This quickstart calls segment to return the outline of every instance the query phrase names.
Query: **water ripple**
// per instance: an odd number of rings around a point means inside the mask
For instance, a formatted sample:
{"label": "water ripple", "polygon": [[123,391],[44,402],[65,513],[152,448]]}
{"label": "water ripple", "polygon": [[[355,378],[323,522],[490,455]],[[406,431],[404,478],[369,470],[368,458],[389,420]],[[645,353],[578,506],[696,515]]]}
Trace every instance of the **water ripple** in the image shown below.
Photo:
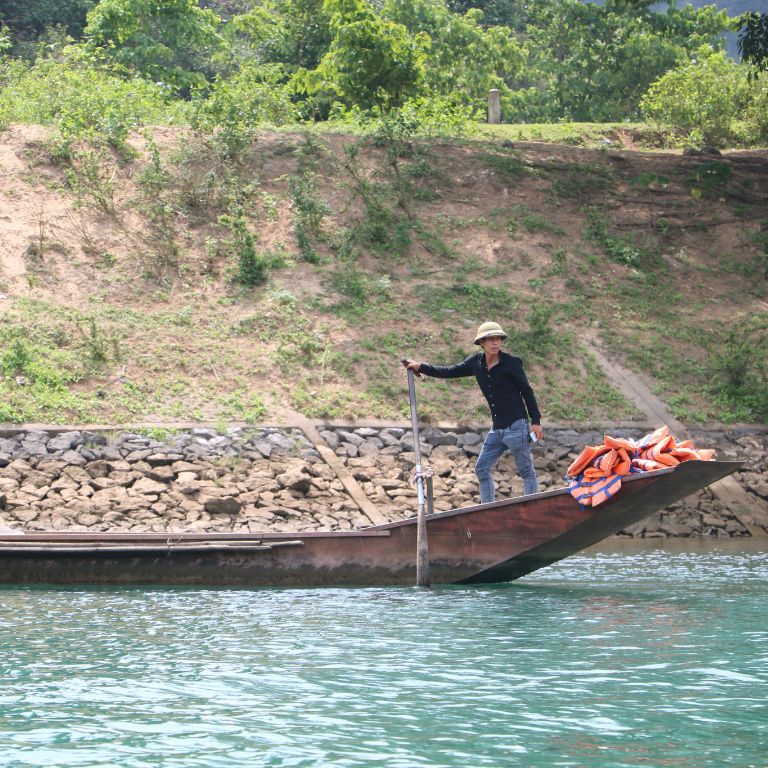
{"label": "water ripple", "polygon": [[169,766],[173,768],[252,766],[432,768],[578,766],[605,768],[670,765],[680,768],[764,766],[768,733],[767,608],[764,594],[768,565],[765,552],[724,550],[652,550],[588,554],[570,559],[515,584],[475,588],[322,590],[88,589],[0,589],[0,765],[15,768],[58,766]]}

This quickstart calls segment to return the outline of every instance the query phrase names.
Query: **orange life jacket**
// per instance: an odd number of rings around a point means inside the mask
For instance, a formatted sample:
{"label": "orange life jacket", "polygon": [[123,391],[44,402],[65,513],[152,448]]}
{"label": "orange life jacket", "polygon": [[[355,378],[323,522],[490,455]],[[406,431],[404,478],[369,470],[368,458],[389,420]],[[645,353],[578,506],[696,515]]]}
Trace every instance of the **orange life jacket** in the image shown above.
{"label": "orange life jacket", "polygon": [[583,506],[596,506],[608,500],[620,490],[622,477],[638,472],[652,471],[675,466],[686,460],[711,460],[714,454],[712,449],[695,449],[691,440],[686,440],[677,444],[666,425],[636,441],[604,435],[603,444],[598,446],[586,446],[565,473],[569,479],[569,492]]}

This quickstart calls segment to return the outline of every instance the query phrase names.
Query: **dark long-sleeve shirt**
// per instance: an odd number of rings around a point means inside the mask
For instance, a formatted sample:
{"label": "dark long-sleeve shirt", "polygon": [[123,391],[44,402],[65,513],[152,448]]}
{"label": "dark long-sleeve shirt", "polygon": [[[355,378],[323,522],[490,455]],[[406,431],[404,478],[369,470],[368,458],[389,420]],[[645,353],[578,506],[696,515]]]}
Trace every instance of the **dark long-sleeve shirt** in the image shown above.
{"label": "dark long-sleeve shirt", "polygon": [[462,362],[451,366],[434,366],[423,362],[420,367],[420,373],[437,378],[460,378],[474,375],[488,403],[491,413],[494,429],[506,428],[519,419],[530,418],[531,424],[540,424],[541,417],[533,391],[527,379],[521,359],[505,352],[499,352],[499,362],[488,371],[484,352],[480,352],[469,357]]}

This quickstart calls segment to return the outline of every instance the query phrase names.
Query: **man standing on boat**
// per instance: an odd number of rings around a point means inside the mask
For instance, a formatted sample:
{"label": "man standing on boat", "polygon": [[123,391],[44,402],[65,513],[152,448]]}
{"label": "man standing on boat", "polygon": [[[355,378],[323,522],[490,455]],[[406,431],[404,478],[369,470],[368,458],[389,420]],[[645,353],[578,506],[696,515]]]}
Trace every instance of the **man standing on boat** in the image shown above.
{"label": "man standing on boat", "polygon": [[482,352],[472,355],[462,362],[452,366],[435,366],[425,362],[405,361],[406,367],[419,374],[440,378],[475,377],[491,411],[492,427],[487,435],[476,464],[475,471],[479,481],[481,503],[492,502],[496,496],[492,472],[494,466],[506,449],[512,453],[523,481],[525,494],[535,493],[538,487],[535,469],[532,462],[529,442],[532,434],[537,441],[542,439],[541,417],[533,391],[528,381],[520,358],[501,351],[501,344],[508,336],[496,322],[485,322],[479,326],[474,343],[482,348]]}

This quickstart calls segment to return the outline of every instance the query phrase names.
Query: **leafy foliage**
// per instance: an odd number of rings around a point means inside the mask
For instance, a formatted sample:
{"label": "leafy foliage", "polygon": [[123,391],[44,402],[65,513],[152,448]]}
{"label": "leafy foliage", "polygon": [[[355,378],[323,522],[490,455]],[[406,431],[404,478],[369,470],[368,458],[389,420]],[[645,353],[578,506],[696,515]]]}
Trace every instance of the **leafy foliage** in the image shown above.
{"label": "leafy foliage", "polygon": [[207,98],[197,101],[192,111],[191,124],[198,130],[219,134],[219,140],[227,156],[234,157],[253,142],[258,135],[259,127],[266,124],[280,125],[294,121],[297,113],[281,66],[276,64],[266,65],[247,63],[230,77],[221,77],[214,84]]}
{"label": "leafy foliage", "polygon": [[227,57],[236,61],[256,61],[264,63],[281,63],[287,71],[294,72],[300,69],[310,70],[316,68],[329,47],[333,37],[329,14],[322,0],[262,0],[247,11],[234,17],[224,30],[224,34],[228,41]]}
{"label": "leafy foliage", "polygon": [[54,26],[64,30],[67,34],[75,36],[81,34],[85,26],[87,11],[96,4],[97,0],[36,0],[32,2],[25,0],[4,0],[0,6],[0,19],[9,28],[17,42],[35,41],[44,35],[49,28]]}
{"label": "leafy foliage", "polygon": [[630,117],[635,114],[641,96],[651,83],[704,43],[719,44],[718,37],[728,26],[728,15],[710,6],[700,9],[670,3],[664,11],[652,10],[652,0],[609,0],[603,4],[570,0],[533,0],[527,7],[525,39],[528,45],[529,61],[523,77],[516,83],[517,92],[501,101],[507,120],[531,122],[564,119],[583,121],[605,121]]}
{"label": "leafy foliage", "polygon": [[768,419],[768,317],[764,314],[742,319],[725,330],[721,343],[716,347],[719,351],[713,354],[711,361],[714,374],[713,381],[713,390],[724,406],[733,410],[736,419],[745,420],[755,419],[764,421]]}
{"label": "leafy foliage", "polygon": [[234,200],[230,206],[230,212],[219,217],[219,223],[228,229],[231,235],[228,245],[230,252],[236,259],[236,269],[234,273],[234,281],[246,287],[252,287],[265,283],[268,276],[268,266],[262,255],[257,252],[255,238],[248,225],[248,220],[240,200]]}
{"label": "leafy foliage", "polygon": [[[743,70],[734,64],[734,72],[758,73],[765,60],[765,13],[751,13],[730,21],[725,11],[646,0],[608,0],[602,3],[573,0],[380,0],[250,0],[246,2],[179,0],[45,0],[25,4],[11,0],[1,5],[8,31],[0,33],[0,45],[35,62],[4,61],[1,76],[13,86],[29,68],[31,98],[17,91],[15,96],[33,104],[15,106],[0,115],[2,123],[15,119],[65,123],[68,136],[95,131],[118,140],[132,127],[156,122],[161,116],[189,120],[198,130],[216,136],[226,156],[235,157],[253,142],[260,125],[333,119],[361,125],[397,108],[418,124],[421,134],[461,134],[468,123],[485,113],[488,89],[500,90],[505,121],[622,120],[639,116],[641,99],[655,81],[701,60],[701,45],[719,49],[723,30],[741,28]],[[725,102],[713,111],[723,113],[721,124],[684,128],[698,140],[703,130],[746,144],[764,141],[768,97],[763,89],[739,103],[731,120],[724,114]],[[59,103],[67,92],[49,69],[64,58],[64,32],[83,36],[84,49],[78,45],[79,69],[89,71],[73,88],[83,100],[82,110],[47,108],[41,89]],[[724,70],[693,89],[685,84],[682,103],[702,99],[715,104],[718,76],[726,77],[721,101],[730,98],[734,77]],[[645,114],[660,115],[671,125],[693,123],[683,107],[674,113],[654,104],[663,89],[658,83],[644,101]],[[146,109],[154,100],[170,102],[169,110]],[[71,76],[74,53],[68,52],[64,70]],[[32,48],[36,39],[46,40],[46,47]],[[105,99],[105,90],[114,92],[115,99]]]}
{"label": "leafy foliage", "polygon": [[122,144],[130,131],[143,123],[163,121],[168,112],[166,95],[161,88],[108,66],[96,55],[75,44],[50,50],[31,65],[15,59],[2,62],[3,87],[0,91],[0,121],[54,124],[65,140],[80,138],[102,138],[117,146]]}
{"label": "leafy foliage", "polygon": [[355,105],[367,110],[373,109],[386,110],[402,105],[409,96],[416,95],[424,77],[424,65],[429,44],[429,37],[421,32],[411,37],[404,25],[379,17],[364,0],[325,0],[324,7],[330,16],[330,24],[335,34],[329,49],[313,72],[303,72],[297,82],[310,93],[331,92],[350,105]]}
{"label": "leafy foliage", "polygon": [[220,43],[218,28],[219,18],[210,10],[200,8],[196,0],[101,0],[89,13],[85,34],[92,48],[102,51],[116,62],[152,80],[167,84],[177,91],[188,93],[190,88],[206,83],[205,62]]}
{"label": "leafy foliage", "polygon": [[468,9],[465,14],[452,13],[442,0],[386,0],[381,14],[405,26],[411,35],[426,35],[431,42],[427,54],[425,72],[425,93],[438,94],[445,98],[457,98],[464,104],[476,107],[486,101],[488,89],[499,88],[505,95],[510,93],[509,83],[519,77],[525,60],[523,48],[506,27],[483,25],[483,12],[477,9]]}
{"label": "leafy foliage", "polygon": [[681,128],[689,134],[692,143],[718,146],[734,140],[765,140],[768,136],[764,117],[760,118],[754,104],[765,104],[765,89],[757,83],[749,83],[746,69],[726,58],[723,53],[702,46],[694,60],[685,63],[667,73],[651,86],[642,101],[642,109],[648,118]]}
{"label": "leafy foliage", "polygon": [[737,27],[739,31],[738,46],[742,61],[755,67],[758,74],[768,70],[768,13],[761,13],[753,12],[742,15],[737,22]]}

